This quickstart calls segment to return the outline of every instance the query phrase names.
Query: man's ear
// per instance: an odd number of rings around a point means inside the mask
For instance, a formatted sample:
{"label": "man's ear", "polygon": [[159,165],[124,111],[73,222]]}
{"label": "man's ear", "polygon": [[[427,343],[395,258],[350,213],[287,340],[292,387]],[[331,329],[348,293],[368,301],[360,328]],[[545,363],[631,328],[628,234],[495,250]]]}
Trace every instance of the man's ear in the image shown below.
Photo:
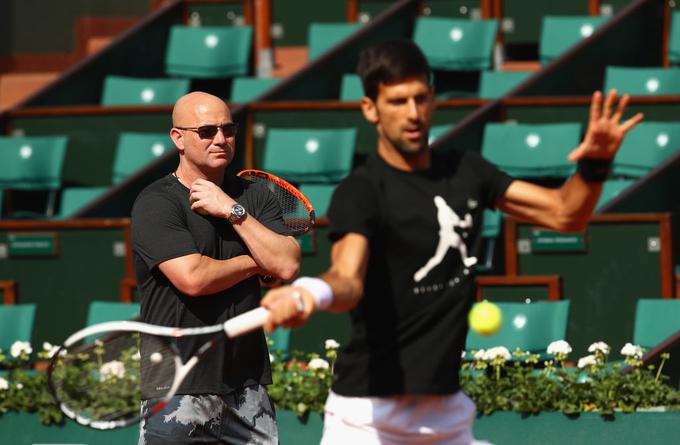
{"label": "man's ear", "polygon": [[178,129],[173,127],[170,131],[170,136],[178,150],[183,154],[184,148],[183,133]]}
{"label": "man's ear", "polygon": [[361,100],[361,108],[364,116],[366,120],[373,124],[377,124],[379,120],[377,110],[375,103],[370,97],[364,96]]}

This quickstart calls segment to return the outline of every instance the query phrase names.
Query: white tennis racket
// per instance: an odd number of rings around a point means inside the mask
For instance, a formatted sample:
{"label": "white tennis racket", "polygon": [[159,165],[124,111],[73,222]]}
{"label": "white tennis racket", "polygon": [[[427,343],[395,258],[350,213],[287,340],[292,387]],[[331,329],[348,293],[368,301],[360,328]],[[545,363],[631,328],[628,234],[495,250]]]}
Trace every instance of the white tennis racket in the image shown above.
{"label": "white tennis racket", "polygon": [[[102,430],[126,427],[160,411],[177,391],[185,378],[199,361],[221,341],[248,333],[263,326],[269,311],[260,307],[247,312],[218,325],[190,328],[174,328],[132,321],[120,321],[101,323],[80,330],[71,335],[52,358],[48,371],[48,384],[51,392],[61,410],[70,418],[85,426]],[[170,339],[205,334],[217,334],[202,345],[192,357],[183,363],[177,349]],[[142,415],[140,411],[142,380],[158,390],[166,391],[161,399]],[[144,335],[144,353],[140,354],[140,337]]]}

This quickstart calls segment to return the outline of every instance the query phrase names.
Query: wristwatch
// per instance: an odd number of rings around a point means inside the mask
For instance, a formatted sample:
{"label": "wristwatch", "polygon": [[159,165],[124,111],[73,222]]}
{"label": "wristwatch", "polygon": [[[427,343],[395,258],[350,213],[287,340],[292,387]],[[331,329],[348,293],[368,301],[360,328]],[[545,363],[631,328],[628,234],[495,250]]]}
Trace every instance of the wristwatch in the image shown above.
{"label": "wristwatch", "polygon": [[227,220],[232,224],[239,223],[245,218],[247,212],[243,206],[237,203],[232,206],[230,215]]}

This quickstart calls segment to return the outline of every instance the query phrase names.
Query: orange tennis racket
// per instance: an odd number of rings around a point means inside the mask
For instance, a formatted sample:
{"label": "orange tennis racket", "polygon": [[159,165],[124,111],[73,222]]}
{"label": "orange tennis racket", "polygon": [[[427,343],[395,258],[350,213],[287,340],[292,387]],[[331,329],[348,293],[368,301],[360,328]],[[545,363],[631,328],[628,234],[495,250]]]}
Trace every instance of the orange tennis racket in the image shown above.
{"label": "orange tennis racket", "polygon": [[281,206],[284,222],[291,232],[291,236],[299,236],[308,232],[313,226],[315,222],[315,213],[313,207],[307,198],[296,188],[286,181],[272,174],[263,171],[251,169],[247,169],[236,174],[238,176],[254,183],[260,183],[266,186],[275,196]]}

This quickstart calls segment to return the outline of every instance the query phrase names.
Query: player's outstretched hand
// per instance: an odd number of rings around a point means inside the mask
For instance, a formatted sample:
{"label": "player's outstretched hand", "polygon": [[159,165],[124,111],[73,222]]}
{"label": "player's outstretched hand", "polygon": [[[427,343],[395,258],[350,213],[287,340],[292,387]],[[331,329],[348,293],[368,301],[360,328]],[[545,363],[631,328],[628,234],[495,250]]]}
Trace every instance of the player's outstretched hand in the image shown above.
{"label": "player's outstretched hand", "polygon": [[620,146],[627,132],[637,125],[645,117],[640,112],[623,122],[621,121],[630,97],[626,94],[619,99],[616,89],[612,89],[604,99],[601,91],[596,91],[592,96],[588,129],[583,141],[580,145],[569,154],[568,159],[573,162],[583,158],[612,159]]}
{"label": "player's outstretched hand", "polygon": [[293,328],[300,327],[312,314],[315,310],[315,301],[311,294],[305,289],[300,287],[282,286],[271,290],[265,295],[261,301],[261,305],[269,310],[270,314],[264,326],[266,332],[270,333],[278,327]]}

